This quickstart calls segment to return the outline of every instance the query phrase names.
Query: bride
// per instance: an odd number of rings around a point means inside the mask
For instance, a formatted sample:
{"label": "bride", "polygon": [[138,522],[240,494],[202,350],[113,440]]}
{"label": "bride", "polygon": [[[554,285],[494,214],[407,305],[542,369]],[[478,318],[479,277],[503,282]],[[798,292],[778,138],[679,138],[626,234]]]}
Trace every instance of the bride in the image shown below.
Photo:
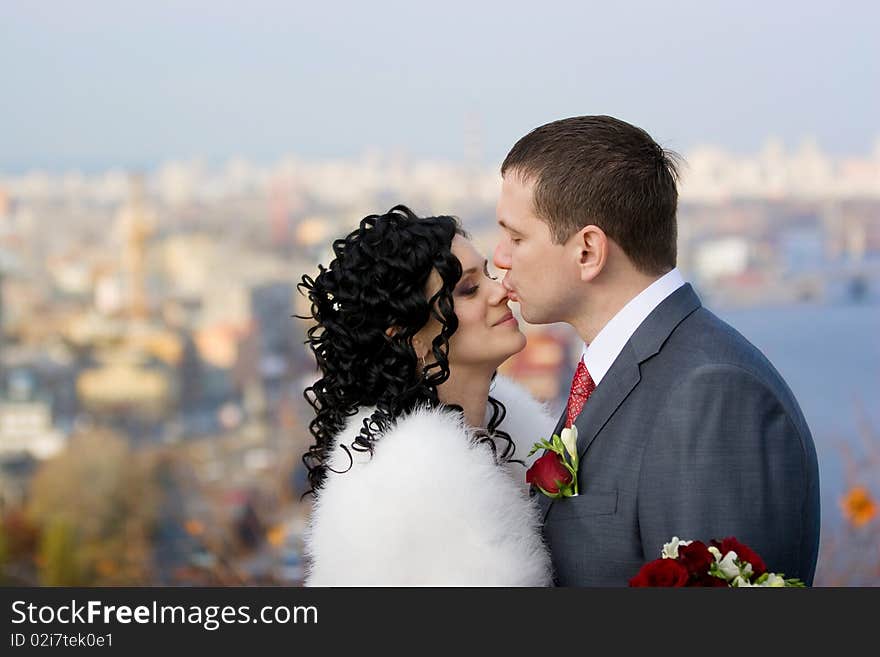
{"label": "bride", "polygon": [[304,456],[314,502],[306,533],[307,586],[543,586],[552,584],[550,560],[541,536],[537,508],[527,494],[525,474],[530,445],[552,433],[556,418],[520,387],[496,373],[497,366],[524,348],[526,340],[507,304],[508,296],[452,216],[419,218],[400,204],[386,214],[366,216],[355,231],[333,243],[334,260],[313,279],[305,275],[299,286],[312,302],[308,340],[320,371],[320,378],[304,392],[317,414],[309,425],[315,441]]}

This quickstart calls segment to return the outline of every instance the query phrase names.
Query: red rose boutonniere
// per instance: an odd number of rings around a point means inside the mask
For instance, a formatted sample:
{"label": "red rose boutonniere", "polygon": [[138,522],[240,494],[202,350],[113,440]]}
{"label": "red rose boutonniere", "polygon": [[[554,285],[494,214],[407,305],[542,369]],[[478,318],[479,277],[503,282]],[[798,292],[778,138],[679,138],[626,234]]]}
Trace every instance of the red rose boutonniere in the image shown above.
{"label": "red rose boutonniere", "polygon": [[578,487],[577,474],[578,467],[577,440],[577,427],[563,428],[561,435],[554,434],[550,441],[545,440],[535,443],[528,456],[530,456],[540,449],[547,450],[526,472],[526,482],[533,485],[544,494],[552,498],[573,497],[578,495]]}

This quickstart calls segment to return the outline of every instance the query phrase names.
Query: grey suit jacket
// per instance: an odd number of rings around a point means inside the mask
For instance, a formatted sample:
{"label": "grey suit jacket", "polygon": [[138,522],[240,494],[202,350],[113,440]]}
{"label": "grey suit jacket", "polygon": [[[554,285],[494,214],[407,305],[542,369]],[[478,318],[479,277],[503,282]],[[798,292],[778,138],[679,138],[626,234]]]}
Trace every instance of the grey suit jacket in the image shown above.
{"label": "grey suit jacket", "polygon": [[[811,434],[792,392],[768,360],[741,335],[703,307],[690,285],[684,285],[662,302],[638,328],[577,417],[580,496],[553,500],[537,493],[544,516],[544,535],[551,551],[557,586],[625,586],[645,562],[659,558],[663,544],[675,536],[707,542],[733,535],[761,555],[770,571],[813,582],[819,543],[819,484],[817,458]],[[563,426],[564,412],[555,432]]]}

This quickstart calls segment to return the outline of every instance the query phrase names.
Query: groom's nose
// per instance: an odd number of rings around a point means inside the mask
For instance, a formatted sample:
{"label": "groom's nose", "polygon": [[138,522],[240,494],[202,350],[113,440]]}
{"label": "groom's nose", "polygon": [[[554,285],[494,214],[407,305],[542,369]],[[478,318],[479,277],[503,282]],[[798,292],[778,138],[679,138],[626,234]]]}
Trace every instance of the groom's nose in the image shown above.
{"label": "groom's nose", "polygon": [[496,246],[493,255],[493,263],[498,269],[509,270],[510,268],[510,254],[506,244],[506,240],[502,239]]}

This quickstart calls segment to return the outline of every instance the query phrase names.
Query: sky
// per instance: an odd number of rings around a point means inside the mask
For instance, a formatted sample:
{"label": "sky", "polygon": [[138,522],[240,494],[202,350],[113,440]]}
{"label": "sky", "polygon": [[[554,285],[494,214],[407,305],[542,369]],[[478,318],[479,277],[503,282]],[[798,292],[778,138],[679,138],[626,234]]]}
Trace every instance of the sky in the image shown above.
{"label": "sky", "polygon": [[810,136],[829,154],[868,155],[880,133],[880,3],[865,1],[612,2],[420,1],[316,2],[96,1],[2,0],[0,14],[0,171],[148,166],[171,159],[244,157],[269,162],[289,153],[307,159],[354,157],[370,151],[404,153],[416,157],[462,160],[470,147],[483,164],[499,163],[515,140],[542,123],[579,114],[611,114],[644,128],[665,147],[683,151],[701,144],[714,144],[739,153],[755,152],[773,135],[791,149]]}

